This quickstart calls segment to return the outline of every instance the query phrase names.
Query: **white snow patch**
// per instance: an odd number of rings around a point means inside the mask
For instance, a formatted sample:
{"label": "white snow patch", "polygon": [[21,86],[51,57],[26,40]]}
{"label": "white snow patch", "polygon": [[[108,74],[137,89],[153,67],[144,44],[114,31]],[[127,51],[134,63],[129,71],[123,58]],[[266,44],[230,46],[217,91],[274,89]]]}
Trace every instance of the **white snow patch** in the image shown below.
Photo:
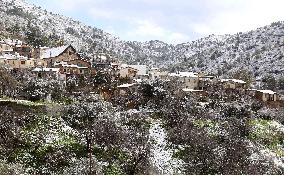
{"label": "white snow patch", "polygon": [[152,157],[151,159],[154,165],[158,170],[161,175],[170,175],[183,174],[182,171],[183,171],[182,167],[183,163],[181,160],[176,159],[172,157],[174,152],[175,151],[167,147],[167,143],[166,138],[167,136],[164,128],[162,128],[160,121],[156,121],[152,123],[150,130],[150,140],[153,141],[153,145],[151,151]]}

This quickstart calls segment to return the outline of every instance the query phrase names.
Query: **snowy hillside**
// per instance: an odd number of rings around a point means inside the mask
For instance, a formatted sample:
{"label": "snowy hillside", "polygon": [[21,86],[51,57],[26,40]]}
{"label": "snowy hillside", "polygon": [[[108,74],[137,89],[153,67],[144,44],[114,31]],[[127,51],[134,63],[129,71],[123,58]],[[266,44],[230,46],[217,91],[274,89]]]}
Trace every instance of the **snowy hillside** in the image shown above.
{"label": "snowy hillside", "polygon": [[140,63],[168,68],[171,70],[181,70],[204,71],[211,73],[223,75],[228,72],[240,69],[246,69],[254,74],[255,77],[261,77],[266,74],[279,75],[283,73],[282,63],[283,59],[284,33],[284,22],[276,22],[270,25],[245,33],[240,33],[232,35],[217,36],[213,35],[194,41],[174,46],[157,40],[146,42],[124,41],[101,30],[93,27],[87,26],[82,23],[60,15],[51,13],[33,5],[28,4],[23,0],[0,0],[0,24],[6,28],[18,25],[23,29],[30,23],[30,25],[37,26],[44,34],[49,35],[54,33],[67,42],[71,43],[81,51],[86,53],[90,56],[100,50],[111,54],[120,59],[129,63]]}
{"label": "snowy hillside", "polygon": [[278,22],[271,25],[263,27],[256,30],[245,33],[239,33],[235,35],[227,35],[219,37],[214,35],[189,43],[178,45],[175,51],[177,58],[185,58],[182,66],[185,70],[188,66],[192,66],[196,70],[208,71],[214,73],[232,71],[239,69],[246,69],[254,74],[255,77],[262,76],[266,74],[271,74],[278,75],[283,74],[283,68],[284,34],[284,22]]}

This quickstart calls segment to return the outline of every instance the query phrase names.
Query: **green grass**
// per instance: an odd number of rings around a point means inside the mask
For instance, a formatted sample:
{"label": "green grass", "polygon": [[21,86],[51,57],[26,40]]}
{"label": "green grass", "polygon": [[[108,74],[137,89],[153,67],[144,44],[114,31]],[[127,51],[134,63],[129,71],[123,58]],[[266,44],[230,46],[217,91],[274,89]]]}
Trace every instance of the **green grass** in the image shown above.
{"label": "green grass", "polygon": [[204,120],[206,119],[195,119],[197,120],[193,120],[193,124],[195,127],[202,128],[208,127],[209,128],[214,128],[217,124],[218,123],[211,121],[213,120],[208,119]]}
{"label": "green grass", "polygon": [[269,120],[258,119],[254,119],[250,121],[249,124],[252,128],[252,130],[249,135],[249,139],[256,142],[261,144],[266,148],[272,151],[276,154],[280,156],[282,156],[284,155],[284,151],[282,147],[283,143],[284,136],[284,132],[279,129],[278,127],[273,124],[273,121]]}
{"label": "green grass", "polygon": [[215,121],[208,119],[196,119],[192,121],[194,126],[201,129],[205,129],[210,136],[216,136],[220,134],[220,123],[219,123],[216,121]]}
{"label": "green grass", "polygon": [[107,175],[125,175],[127,174],[123,172],[119,167],[113,165],[108,167],[107,168],[104,174]]}

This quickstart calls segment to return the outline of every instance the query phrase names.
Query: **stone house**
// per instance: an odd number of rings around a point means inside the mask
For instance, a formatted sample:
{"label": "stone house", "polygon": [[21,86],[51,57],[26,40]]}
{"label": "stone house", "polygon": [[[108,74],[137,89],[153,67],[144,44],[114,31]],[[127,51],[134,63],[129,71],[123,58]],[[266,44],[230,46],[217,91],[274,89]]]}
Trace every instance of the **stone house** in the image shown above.
{"label": "stone house", "polygon": [[123,96],[133,94],[136,90],[137,92],[137,84],[133,83],[134,84],[124,84],[117,86],[116,96],[117,95],[121,95]]}
{"label": "stone house", "polygon": [[67,45],[69,46],[63,46],[55,48],[45,49],[43,54],[40,54],[42,59],[47,62],[47,67],[54,67],[54,63],[59,62],[68,62],[72,60],[77,60],[81,59],[80,55],[76,52],[76,49],[71,45]]}
{"label": "stone house", "polygon": [[62,65],[61,69],[60,70],[61,73],[66,74],[75,75],[73,74],[77,75],[81,75],[88,74],[89,72],[89,68],[87,67],[81,67],[77,65],[71,64],[72,65],[67,64],[66,65]]}
{"label": "stone house", "polygon": [[218,82],[217,81],[216,77],[214,76],[198,75],[199,79],[199,85],[198,85],[200,90],[208,90],[208,88],[212,87],[214,83]]}
{"label": "stone house", "polygon": [[137,73],[136,73],[134,78],[139,79],[144,79],[142,80],[147,79],[149,79],[148,68],[148,66],[146,65],[129,65],[123,64],[125,65],[121,65],[121,67],[129,67],[137,70]]}
{"label": "stone house", "polygon": [[199,76],[198,78],[197,73],[189,72],[181,72],[177,73],[171,73],[169,74],[169,78],[173,80],[177,80],[179,84],[180,88],[193,89],[197,90],[198,88],[199,90]]}
{"label": "stone house", "polygon": [[6,42],[2,41],[0,43],[0,54],[1,52],[3,56],[5,54],[10,54],[14,52],[13,50],[13,46],[5,43]]}
{"label": "stone house", "polygon": [[120,70],[118,72],[119,77],[122,78],[134,78],[136,75],[138,71],[137,69],[130,67],[122,67],[124,68],[120,68]]}
{"label": "stone house", "polygon": [[44,54],[45,54],[46,50],[51,49],[48,47],[40,47],[38,48],[34,48],[33,53],[33,57],[36,59],[42,59]]}
{"label": "stone house", "polygon": [[246,82],[242,80],[236,79],[222,79],[220,80],[222,84],[225,89],[244,89],[246,85]]}
{"label": "stone house", "polygon": [[271,90],[256,90],[255,93],[255,97],[259,100],[266,102],[267,101],[277,101],[277,93]]}
{"label": "stone house", "polygon": [[36,68],[31,71],[39,78],[59,78],[60,76],[59,77],[60,71],[59,73],[60,69],[58,68]]}
{"label": "stone house", "polygon": [[82,59],[74,59],[76,60],[72,60],[68,61],[68,64],[71,64],[76,65],[80,67],[84,67],[91,68],[91,64],[88,60]]}
{"label": "stone house", "polygon": [[10,67],[14,69],[25,69],[34,68],[35,66],[35,60],[32,58],[28,58],[17,54],[15,55],[6,55],[2,56],[1,60],[4,60],[0,62],[2,62]]}
{"label": "stone house", "polygon": [[[54,63],[54,67],[60,69],[60,73],[64,74],[73,75],[79,75],[88,74],[90,73],[90,69],[89,64],[85,63],[84,61],[80,62],[80,65],[79,62],[76,61],[78,60],[73,60],[74,62],[70,63],[72,62],[58,62]],[[78,65],[76,64],[75,63],[78,63]],[[72,64],[73,63],[75,64]]]}
{"label": "stone house", "polygon": [[33,52],[34,52],[32,47],[27,45],[16,45],[13,49],[13,50],[15,53],[19,53],[19,55],[29,58],[32,58],[33,56]]}
{"label": "stone house", "polygon": [[66,46],[64,46],[56,48],[52,48],[48,49],[44,48],[42,49],[43,53],[40,54],[40,61],[43,60],[44,66],[50,68],[59,68],[61,74],[72,75],[80,75],[87,74],[91,73],[92,67],[91,62],[85,59],[81,58],[81,57],[76,51],[74,47],[70,45]]}
{"label": "stone house", "polygon": [[168,76],[168,72],[166,71],[160,71],[160,69],[158,68],[151,68],[149,71],[149,78],[152,80],[161,79],[165,80]]}

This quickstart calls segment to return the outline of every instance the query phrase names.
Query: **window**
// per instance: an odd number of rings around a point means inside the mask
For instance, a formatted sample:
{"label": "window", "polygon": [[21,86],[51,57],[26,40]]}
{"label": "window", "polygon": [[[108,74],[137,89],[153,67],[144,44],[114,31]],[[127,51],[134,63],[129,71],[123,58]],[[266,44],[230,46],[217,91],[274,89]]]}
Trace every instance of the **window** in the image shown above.
{"label": "window", "polygon": [[22,66],[24,63],[25,65],[25,61],[21,61]]}
{"label": "window", "polygon": [[269,97],[270,102],[271,101],[274,101],[274,96],[275,98],[274,94],[271,94]]}

